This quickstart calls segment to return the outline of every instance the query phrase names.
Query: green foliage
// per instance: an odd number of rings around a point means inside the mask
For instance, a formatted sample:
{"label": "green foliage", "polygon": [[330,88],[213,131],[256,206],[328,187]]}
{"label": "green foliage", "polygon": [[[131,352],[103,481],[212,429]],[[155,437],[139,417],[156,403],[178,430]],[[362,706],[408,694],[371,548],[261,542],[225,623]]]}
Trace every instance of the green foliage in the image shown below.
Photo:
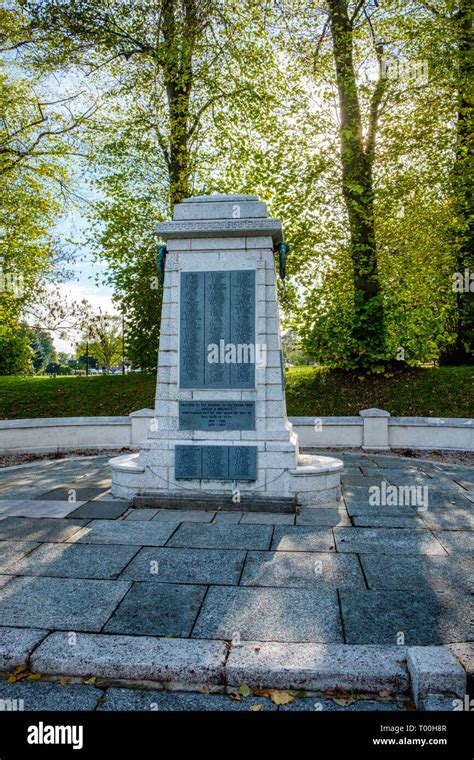
{"label": "green foliage", "polygon": [[32,355],[32,351],[29,344],[29,339],[20,329],[15,332],[9,332],[8,336],[0,336],[0,375],[22,375],[31,374],[33,370]]}
{"label": "green foliage", "polygon": [[474,370],[469,367],[438,367],[406,368],[399,372],[374,375],[366,379],[358,373],[311,367],[296,367],[286,371],[287,381],[286,395],[289,414],[296,416],[357,416],[360,410],[373,407],[387,410],[394,416],[464,417],[474,417]]}
{"label": "green foliage", "polygon": [[45,373],[48,375],[69,375],[73,374],[71,368],[66,364],[62,364],[58,362],[49,362],[45,369]]}
{"label": "green foliage", "polygon": [[[438,367],[407,369],[389,376],[375,376],[368,380],[360,380],[357,374],[314,367],[296,367],[286,370],[288,414],[296,416],[357,415],[362,408],[376,407],[385,409],[397,416],[474,417],[473,397],[474,371],[471,367]],[[132,373],[124,375],[96,375],[87,377],[5,377],[0,379],[0,418],[8,419],[38,417],[93,416],[98,415],[125,416],[139,408],[153,408],[157,377],[152,373]]]}
{"label": "green foliage", "polygon": [[[0,214],[0,338],[17,343],[19,326],[29,307],[37,302],[39,290],[45,279],[53,274],[58,258],[58,249],[52,230],[63,205],[62,193],[68,177],[68,171],[65,160],[70,148],[67,137],[71,124],[67,124],[68,116],[60,113],[49,102],[41,71],[28,71],[17,65],[11,65],[12,55],[7,53],[4,60],[0,60],[0,195],[2,200]],[[7,51],[30,41],[20,15],[16,10],[3,8],[0,12],[0,34]],[[16,359],[12,356],[9,362],[14,369]]]}
{"label": "green foliage", "polygon": [[39,328],[33,328],[27,331],[27,335],[30,341],[30,347],[33,352],[33,359],[32,361],[34,370],[37,372],[46,368],[46,366],[57,359],[56,351],[49,332],[46,331]]}
{"label": "green foliage", "polygon": [[107,315],[99,315],[93,319],[90,320],[84,333],[76,348],[76,356],[80,357],[85,353],[87,344],[89,355],[95,359],[100,367],[108,370],[122,361],[122,337],[120,321],[115,317]]}
{"label": "green foliage", "polygon": [[[155,223],[168,217],[170,206],[186,194],[214,191],[256,193],[267,201],[270,214],[281,219],[291,247],[287,282],[278,286],[286,324],[299,333],[304,356],[329,366],[374,373],[433,361],[450,354],[467,361],[472,354],[474,331],[473,293],[453,293],[452,274],[467,267],[474,272],[472,236],[472,22],[469,0],[422,3],[417,0],[386,0],[382,3],[330,0],[322,8],[297,0],[274,3],[141,0],[127,4],[115,0],[21,0],[21,13],[0,15],[7,40],[31,39],[22,49],[31,71],[84,70],[100,92],[102,105],[92,119],[80,121],[81,148],[86,145],[92,198],[88,241],[96,256],[108,265],[105,281],[114,286],[116,301],[125,315],[127,357],[135,367],[155,369],[162,291],[157,285]],[[10,292],[0,293],[0,330],[15,330],[36,283],[50,267],[52,254],[50,230],[59,206],[52,187],[62,179],[72,142],[59,132],[61,116],[36,146],[38,97],[27,77],[4,78],[0,93],[8,124],[1,136],[9,150],[3,157],[7,222],[6,265],[27,277],[24,301]],[[26,151],[10,139],[17,127],[22,128]],[[384,62],[396,63],[396,77],[384,75]],[[416,65],[427,63],[427,78],[416,78]],[[328,12],[338,22],[328,25]]]}

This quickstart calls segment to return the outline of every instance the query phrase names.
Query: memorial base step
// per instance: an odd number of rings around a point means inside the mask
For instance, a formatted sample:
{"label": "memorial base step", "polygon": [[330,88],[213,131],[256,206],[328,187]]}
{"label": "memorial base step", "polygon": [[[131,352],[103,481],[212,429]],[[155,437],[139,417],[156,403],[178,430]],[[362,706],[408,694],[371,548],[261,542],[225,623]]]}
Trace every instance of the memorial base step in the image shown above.
{"label": "memorial base step", "polygon": [[296,512],[297,504],[295,497],[258,497],[251,494],[242,494],[239,502],[233,502],[229,494],[222,495],[206,494],[199,493],[195,494],[145,494],[134,496],[132,506],[136,508],[182,509],[193,510],[226,511],[292,514]]}

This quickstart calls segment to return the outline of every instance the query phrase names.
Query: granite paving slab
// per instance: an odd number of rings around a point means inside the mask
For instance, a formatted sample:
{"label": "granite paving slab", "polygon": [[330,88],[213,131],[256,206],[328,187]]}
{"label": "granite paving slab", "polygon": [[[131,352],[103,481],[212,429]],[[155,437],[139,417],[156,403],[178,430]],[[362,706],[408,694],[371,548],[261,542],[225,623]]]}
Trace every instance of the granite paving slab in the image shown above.
{"label": "granite paving slab", "polygon": [[275,527],[271,549],[276,551],[299,552],[329,552],[335,550],[335,544],[332,529],[327,527],[299,526],[290,526],[286,527]]}
{"label": "granite paving slab", "polygon": [[474,561],[467,558],[463,561],[457,558],[442,556],[397,555],[361,554],[360,558],[365,574],[369,588],[377,590],[430,589],[448,590],[469,593],[474,592]]}
{"label": "granite paving slab", "polygon": [[83,487],[79,485],[73,484],[64,487],[58,488],[43,492],[39,497],[33,497],[42,499],[52,501],[56,500],[61,501],[67,501],[70,497],[71,492],[74,492],[75,496],[75,501],[80,502],[84,502],[93,499],[103,493],[108,488],[110,488],[110,481],[103,486],[93,486]]}
{"label": "granite paving slab", "polygon": [[152,515],[152,520],[162,522],[173,522],[177,523],[182,522],[189,522],[210,523],[216,513],[213,511],[177,509],[161,509],[157,510],[148,510],[157,513]]}
{"label": "granite paving slab", "polygon": [[76,518],[76,517],[90,519],[116,519],[124,515],[130,505],[128,502],[107,501],[91,501],[83,504],[70,513],[69,517]]}
{"label": "granite paving slab", "polygon": [[80,534],[72,537],[70,541],[80,543],[115,544],[123,544],[157,546],[162,546],[174,532],[177,527],[177,523],[159,523],[100,520],[92,520]]}
{"label": "granite paving slab", "polygon": [[369,477],[373,478],[377,477],[386,479],[390,482],[390,477],[399,477],[401,476],[406,477],[419,476],[426,477],[427,473],[422,468],[414,466],[405,466],[401,465],[398,467],[380,467],[374,464],[368,464],[361,467],[363,474]]}
{"label": "granite paving slab", "polygon": [[458,711],[461,700],[452,696],[432,695],[420,699],[418,709],[425,712],[445,712]]}
{"label": "granite paving slab", "polygon": [[237,511],[231,512],[221,511],[223,512],[216,512],[211,523],[216,524],[237,524],[241,521],[243,514],[241,511]]}
{"label": "granite paving slab", "polygon": [[378,514],[376,515],[366,513],[362,515],[354,515],[353,520],[354,526],[359,527],[384,528],[405,528],[407,529],[426,528],[426,525],[421,518],[414,515],[400,515],[386,516]]}
{"label": "granite paving slab", "polygon": [[7,482],[3,484],[0,484],[0,498],[3,500],[29,500],[35,497],[40,497],[45,490],[44,487],[38,486],[12,484]]}
{"label": "granite paving slab", "polygon": [[73,544],[69,543],[61,544],[45,543],[25,558],[17,562],[9,571],[17,575],[74,578],[109,579],[117,578],[122,571],[138,551],[138,547],[123,545],[114,546],[108,545],[100,546],[92,544]]}
{"label": "granite paving slab", "polygon": [[354,589],[339,591],[346,640],[347,644],[397,644],[400,638],[406,646],[442,644],[466,641],[470,624],[469,619],[471,607],[469,597],[463,595],[431,590],[362,591]]}
{"label": "granite paving slab", "polygon": [[37,629],[33,627],[29,628],[0,627],[0,672],[11,672],[17,667],[26,665],[30,653],[47,635],[48,631]]}
{"label": "granite paving slab", "polygon": [[347,475],[341,474],[341,483],[344,485],[368,487],[373,486],[380,486],[383,479],[388,482],[388,478],[386,477],[385,473],[379,472],[381,473],[374,476],[367,476],[362,474],[356,475]]}
{"label": "granite paving slab", "polygon": [[145,582],[139,582],[134,584],[106,625],[104,631],[111,633],[134,634],[160,636],[189,637],[206,592],[206,587],[201,585],[183,584],[160,584]]}
{"label": "granite paving slab", "polygon": [[336,592],[323,590],[316,592],[305,589],[220,587],[213,586],[209,590],[192,633],[193,638],[211,639],[312,642],[342,642],[342,633]]}
{"label": "granite paving slab", "polygon": [[459,478],[455,478],[455,481],[465,489],[469,491],[474,490],[474,477],[469,478],[466,476],[462,476]]}
{"label": "granite paving slab", "polygon": [[351,517],[355,516],[366,515],[385,517],[398,516],[414,517],[418,516],[418,512],[414,507],[407,505],[390,506],[376,505],[372,505],[365,501],[350,497],[350,498],[345,497],[346,510]]}
{"label": "granite paving slab", "polygon": [[474,676],[474,643],[466,643],[452,644],[449,648],[466,672],[468,679],[472,679]]}
{"label": "granite paving slab", "polygon": [[241,574],[246,554],[244,551],[232,550],[204,549],[183,549],[167,548],[151,548],[141,549],[137,555],[122,573],[122,579],[138,581],[146,581],[162,583],[171,583],[222,584],[237,585]]}
{"label": "granite paving slab", "polygon": [[12,566],[19,560],[34,549],[40,545],[36,542],[27,542],[3,541],[0,544],[0,573],[3,573]]}
{"label": "granite paving slab", "polygon": [[316,525],[329,527],[342,526],[348,526],[351,524],[346,510],[345,509],[319,507],[321,508],[301,508],[296,517],[296,525]]}
{"label": "granite paving slab", "polygon": [[150,521],[158,513],[159,509],[143,508],[132,508],[129,512],[124,518],[125,520],[140,521]]}
{"label": "granite paving slab", "polygon": [[250,525],[255,524],[282,525],[293,525],[295,521],[295,515],[291,514],[267,513],[257,513],[247,512],[242,515],[240,522],[241,525],[246,524]]}
{"label": "granite paving slab", "polygon": [[456,555],[460,553],[465,554],[473,555],[474,545],[474,539],[472,531],[438,531],[439,530],[433,532],[436,538],[443,546],[450,555]]}
{"label": "granite paving slab", "polygon": [[5,518],[9,516],[16,516],[38,518],[48,517],[53,518],[62,518],[70,515],[70,513],[76,509],[77,503],[62,501],[24,500],[20,505],[3,510],[1,517]]}
{"label": "granite paving slab", "polygon": [[20,499],[16,500],[12,499],[0,499],[0,519],[5,512],[10,509],[21,506],[25,503],[25,499]]}
{"label": "granite paving slab", "polygon": [[72,676],[90,676],[92,667],[97,677],[148,680],[167,684],[222,684],[224,680],[224,665],[227,653],[225,642],[138,636],[103,634],[78,634],[75,646],[71,646],[68,632],[57,632],[49,635],[45,640],[32,654],[31,665],[34,671],[45,674]]}
{"label": "granite paving slab", "polygon": [[392,486],[401,487],[427,487],[429,493],[438,487],[438,481],[420,472],[413,472],[393,471],[386,469],[382,470],[384,477]]}
{"label": "granite paving slab", "polygon": [[459,531],[460,530],[474,530],[474,511],[470,510],[464,510],[453,508],[442,512],[438,511],[428,511],[421,514],[423,520],[429,528],[434,529]]}
{"label": "granite paving slab", "polygon": [[279,552],[249,552],[240,583],[243,586],[270,586],[299,587],[317,589],[358,588],[366,588],[363,574],[358,560],[355,555],[338,555],[327,553]]}
{"label": "granite paving slab", "polygon": [[335,528],[334,532],[338,552],[375,553],[390,554],[422,554],[447,555],[443,545],[427,530],[409,530],[394,528]]}
{"label": "granite paving slab", "polygon": [[52,542],[64,542],[80,531],[87,523],[87,520],[75,520],[55,518],[37,518],[9,517],[4,520],[0,521],[0,541],[6,540],[21,541]]}
{"label": "granite paving slab", "polygon": [[468,509],[472,510],[472,504],[468,497],[468,492],[462,493],[460,488],[459,493],[443,491],[431,488],[428,492],[428,504],[430,510],[440,509],[445,510],[452,507]]}
{"label": "granite paving slab", "polygon": [[69,631],[99,631],[108,619],[131,585],[124,581],[95,580],[37,577],[17,577],[0,590],[0,620],[8,621],[8,625],[23,627],[38,627],[52,629],[63,629]]}
{"label": "granite paving slab", "polygon": [[263,525],[205,524],[190,524],[183,523],[168,542],[168,546],[184,548],[256,549],[264,550],[269,548],[272,534],[272,527]]}
{"label": "granite paving slab", "polygon": [[16,700],[18,709],[26,711],[92,711],[96,709],[99,700],[103,694],[102,690],[83,684],[63,684],[40,681],[27,682],[23,680],[10,685],[5,679],[0,679],[0,700],[8,705],[8,700]]}
{"label": "granite paving slab", "polygon": [[227,684],[234,687],[244,683],[251,686],[323,692],[329,689],[340,691],[377,693],[382,690],[397,694],[409,692],[409,676],[406,662],[407,652],[404,646],[354,646],[342,644],[291,643],[250,641],[231,647],[226,666]]}
{"label": "granite paving slab", "polygon": [[465,489],[456,477],[449,476],[444,472],[439,475],[432,476],[433,480],[433,490],[443,492],[449,492],[455,495],[463,495]]}
{"label": "granite paving slab", "polygon": [[236,700],[229,695],[189,693],[180,693],[165,691],[158,691],[118,688],[108,688],[104,701],[98,707],[98,711],[200,711],[248,711],[258,705],[261,711],[277,711],[278,707],[267,698],[261,698],[249,697]]}

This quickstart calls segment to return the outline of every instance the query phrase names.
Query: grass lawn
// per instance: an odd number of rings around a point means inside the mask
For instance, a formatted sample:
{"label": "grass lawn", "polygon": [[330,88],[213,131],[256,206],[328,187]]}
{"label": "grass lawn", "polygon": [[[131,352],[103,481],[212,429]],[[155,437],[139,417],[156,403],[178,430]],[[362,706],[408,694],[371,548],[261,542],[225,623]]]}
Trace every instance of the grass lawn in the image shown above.
{"label": "grass lawn", "polygon": [[[400,373],[389,378],[377,377],[361,381],[355,376],[341,372],[311,367],[296,367],[287,370],[287,406],[289,416],[305,416],[356,415],[363,408],[380,407],[397,416],[474,417],[474,367],[448,367],[415,369]],[[119,375],[78,377],[0,377],[0,419],[108,415],[126,415],[138,409],[153,406],[155,389],[155,376],[143,373],[132,373],[123,377]]]}

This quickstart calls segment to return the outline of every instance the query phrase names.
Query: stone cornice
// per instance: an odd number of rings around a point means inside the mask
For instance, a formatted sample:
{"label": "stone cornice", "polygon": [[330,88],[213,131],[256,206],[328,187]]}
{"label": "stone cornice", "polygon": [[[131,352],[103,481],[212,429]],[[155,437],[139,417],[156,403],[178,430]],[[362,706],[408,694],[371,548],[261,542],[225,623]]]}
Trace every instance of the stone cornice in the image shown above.
{"label": "stone cornice", "polygon": [[159,223],[156,227],[157,234],[164,239],[222,237],[236,237],[271,236],[275,245],[283,240],[281,220],[256,218],[254,219],[208,220],[196,221],[172,221]]}

